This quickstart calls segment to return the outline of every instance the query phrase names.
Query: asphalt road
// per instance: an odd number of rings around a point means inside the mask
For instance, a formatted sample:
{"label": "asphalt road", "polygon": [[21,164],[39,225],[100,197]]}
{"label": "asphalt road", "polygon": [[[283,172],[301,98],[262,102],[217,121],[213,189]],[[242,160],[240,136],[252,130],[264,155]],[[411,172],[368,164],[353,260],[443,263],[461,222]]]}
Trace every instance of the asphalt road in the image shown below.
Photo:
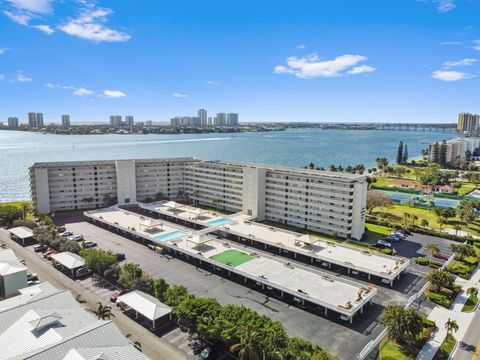
{"label": "asphalt road", "polygon": [[[421,278],[414,273],[404,275],[394,288],[384,287],[379,286],[377,295],[372,306],[366,308],[364,314],[355,318],[354,324],[350,325],[342,322],[336,322],[290,305],[261,293],[255,291],[205,270],[198,268],[179,259],[161,255],[154,252],[142,245],[99,227],[73,217],[63,219],[68,230],[83,234],[87,240],[93,240],[97,242],[100,248],[125,253],[128,261],[140,264],[143,269],[155,277],[162,277],[172,284],[181,284],[187,286],[189,291],[199,296],[212,297],[224,304],[244,305],[281,322],[290,335],[302,337],[318,344],[328,351],[333,353],[344,359],[353,359],[362,348],[382,330],[382,326],[379,322],[379,318],[385,306],[392,303],[398,303],[403,304],[411,293],[423,285]],[[359,284],[364,282],[358,279]]]}
{"label": "asphalt road", "polygon": [[[10,239],[8,231],[0,228],[0,242],[6,244],[14,251],[18,258],[26,261],[26,264],[30,271],[38,274],[40,280],[49,282],[54,286],[60,289],[64,288],[70,290],[74,296],[80,295],[87,304],[90,309],[95,309],[98,302],[102,302],[106,305],[112,306],[109,302],[92,292],[85,289],[79,281],[75,281],[52,267],[50,263],[46,261],[40,256],[33,252],[31,248],[25,248]],[[153,360],[189,359],[186,354],[163,340],[152,333],[126,316],[115,307],[111,308],[115,316],[113,320],[120,329],[125,335],[132,334],[131,341],[139,341],[142,345],[142,351]]]}
{"label": "asphalt road", "polygon": [[480,359],[480,312],[477,307],[475,316],[469,327],[463,340],[458,345],[458,347],[454,355],[454,360],[476,360]]}

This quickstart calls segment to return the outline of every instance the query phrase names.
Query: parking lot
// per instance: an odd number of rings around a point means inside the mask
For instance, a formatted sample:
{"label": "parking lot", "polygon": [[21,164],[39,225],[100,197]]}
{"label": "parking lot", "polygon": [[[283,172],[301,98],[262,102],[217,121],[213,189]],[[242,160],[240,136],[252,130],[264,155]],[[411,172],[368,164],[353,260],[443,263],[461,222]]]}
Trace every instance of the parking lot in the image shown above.
{"label": "parking lot", "polygon": [[[100,248],[126,254],[127,261],[139,264],[147,272],[156,277],[162,277],[172,284],[181,284],[187,286],[189,291],[199,296],[212,297],[224,304],[244,305],[281,322],[289,334],[305,338],[318,344],[327,350],[345,359],[353,358],[357,352],[361,350],[365,344],[376,336],[382,329],[379,318],[385,306],[391,303],[404,303],[411,293],[422,286],[424,282],[415,272],[403,275],[393,288],[379,286],[373,305],[367,307],[363,315],[359,316],[352,325],[321,316],[283,302],[277,299],[248,288],[205,270],[194,266],[179,259],[168,256],[161,255],[150,250],[146,247],[116,234],[86,222],[81,216],[68,216],[63,218],[57,218],[57,222],[65,224],[68,230],[76,234],[83,234],[87,240],[92,240],[97,242]],[[112,293],[94,285],[90,279],[82,280],[91,291],[98,291],[101,298],[108,298]],[[332,274],[342,277],[352,279],[342,272]],[[359,279],[358,282],[367,285],[365,281]],[[176,338],[172,333],[171,337]]]}

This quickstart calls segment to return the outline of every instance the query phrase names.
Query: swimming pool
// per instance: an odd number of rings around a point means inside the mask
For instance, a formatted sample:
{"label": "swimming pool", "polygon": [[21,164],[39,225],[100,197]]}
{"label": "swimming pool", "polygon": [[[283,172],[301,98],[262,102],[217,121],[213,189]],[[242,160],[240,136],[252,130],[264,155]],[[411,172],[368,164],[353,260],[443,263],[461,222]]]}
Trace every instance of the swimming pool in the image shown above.
{"label": "swimming pool", "polygon": [[452,207],[454,208],[458,206],[459,202],[458,200],[443,199],[435,198],[434,202],[434,206],[437,207],[446,207],[444,208]]}
{"label": "swimming pool", "polygon": [[211,225],[212,226],[218,226],[231,222],[232,220],[228,218],[220,218],[215,220],[207,222],[207,224]]}
{"label": "swimming pool", "polygon": [[186,234],[180,231],[174,231],[176,232],[172,232],[154,237],[154,239],[155,239],[162,242],[168,241],[176,238],[181,237],[185,235]]}

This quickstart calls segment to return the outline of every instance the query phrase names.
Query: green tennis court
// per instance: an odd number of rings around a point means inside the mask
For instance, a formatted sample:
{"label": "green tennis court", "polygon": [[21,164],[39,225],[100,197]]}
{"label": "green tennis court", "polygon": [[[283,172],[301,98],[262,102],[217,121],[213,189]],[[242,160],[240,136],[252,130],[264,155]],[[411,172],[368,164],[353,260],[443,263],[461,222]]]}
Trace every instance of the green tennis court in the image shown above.
{"label": "green tennis court", "polygon": [[234,267],[238,266],[251,260],[256,257],[243,252],[234,249],[230,249],[223,252],[219,254],[211,256],[210,258],[223,264],[230,265]]}

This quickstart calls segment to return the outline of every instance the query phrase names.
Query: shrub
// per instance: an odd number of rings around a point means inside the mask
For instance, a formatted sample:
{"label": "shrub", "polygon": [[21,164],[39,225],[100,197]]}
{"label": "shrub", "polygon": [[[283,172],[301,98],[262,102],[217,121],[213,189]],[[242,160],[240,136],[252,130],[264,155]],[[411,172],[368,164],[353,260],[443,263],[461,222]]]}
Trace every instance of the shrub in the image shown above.
{"label": "shrub", "polygon": [[430,261],[428,258],[424,257],[417,257],[416,259],[415,257],[415,262],[420,265],[425,266],[429,265]]}
{"label": "shrub", "polygon": [[18,219],[14,221],[12,225],[14,227],[18,227],[22,226],[27,227],[33,230],[34,229],[38,226],[33,220],[26,220]]}

